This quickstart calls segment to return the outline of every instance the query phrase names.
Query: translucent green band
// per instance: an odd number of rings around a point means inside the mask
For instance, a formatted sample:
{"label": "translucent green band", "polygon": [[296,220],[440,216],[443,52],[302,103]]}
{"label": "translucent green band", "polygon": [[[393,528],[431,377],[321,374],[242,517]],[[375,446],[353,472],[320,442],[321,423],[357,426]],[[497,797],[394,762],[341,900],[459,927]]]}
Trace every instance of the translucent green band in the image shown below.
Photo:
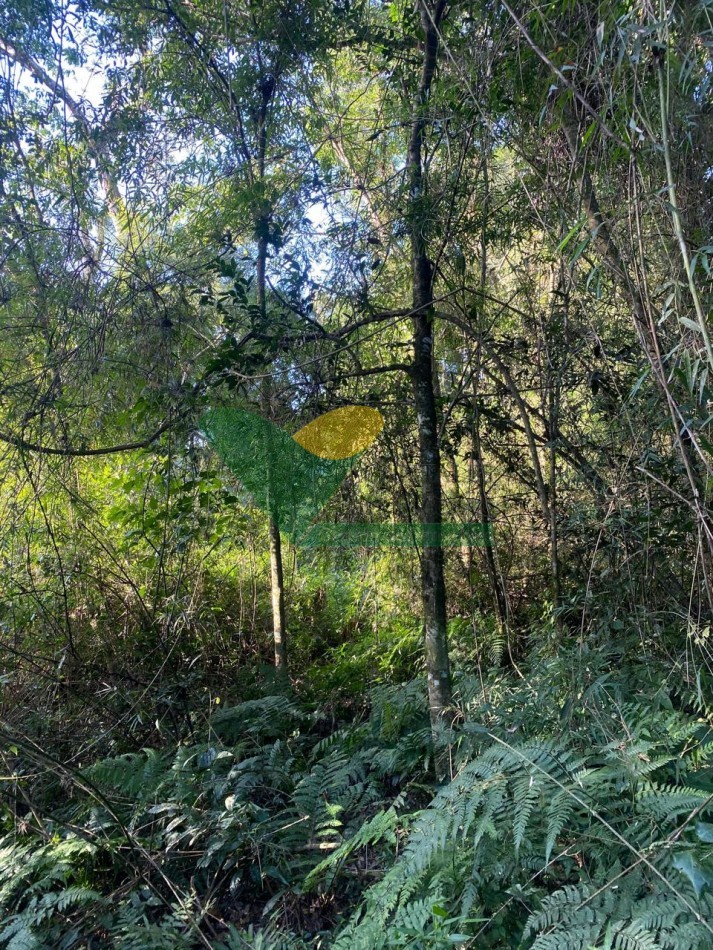
{"label": "translucent green band", "polygon": [[329,524],[322,523],[313,525],[300,537],[295,538],[295,543],[302,547],[461,547],[492,546],[492,531],[490,524],[474,523],[455,524],[451,523],[437,524],[376,524],[372,523],[352,524]]}

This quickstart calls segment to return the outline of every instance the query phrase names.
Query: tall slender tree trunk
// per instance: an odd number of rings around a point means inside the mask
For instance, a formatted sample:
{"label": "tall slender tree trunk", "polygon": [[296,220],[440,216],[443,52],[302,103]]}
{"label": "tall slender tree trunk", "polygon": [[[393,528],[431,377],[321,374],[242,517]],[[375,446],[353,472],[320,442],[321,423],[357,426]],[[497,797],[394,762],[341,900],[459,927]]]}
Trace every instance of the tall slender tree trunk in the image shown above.
{"label": "tall slender tree trunk", "polygon": [[[270,564],[271,603],[273,627],[274,660],[277,682],[283,688],[289,687],[289,675],[287,649],[284,577],[281,538],[278,524],[270,516],[268,527]],[[257,255],[256,266],[256,299],[261,327],[266,328],[268,319],[266,297],[266,269],[268,249],[269,209],[262,206],[256,216]],[[259,181],[264,181],[267,140],[267,113],[274,90],[274,77],[263,77],[260,85],[262,100],[258,115],[257,172]],[[261,401],[263,413],[269,418],[272,414],[272,388],[270,375],[265,373],[261,386]]]}
{"label": "tall slender tree trunk", "polygon": [[[474,403],[471,433],[471,439],[478,494],[480,517],[486,541],[492,538],[492,526],[489,501],[487,491],[484,460],[480,435],[480,415],[477,402],[477,383],[473,388],[473,399]],[[492,591],[499,624],[509,642],[508,605],[507,594],[504,582],[499,570],[492,544],[486,543],[484,549],[486,568]]]}
{"label": "tall slender tree trunk", "polygon": [[567,298],[562,293],[563,283],[562,266],[560,262],[560,274],[553,266],[550,299],[549,323],[542,316],[539,320],[539,365],[542,379],[541,396],[541,415],[547,440],[547,492],[550,516],[549,527],[550,539],[551,592],[553,608],[559,607],[561,589],[560,575],[559,543],[557,517],[558,494],[557,489],[557,443],[559,427],[559,406],[560,402],[561,366],[557,366],[555,339],[553,333],[555,322],[555,302]]}
{"label": "tall slender tree trunk", "polygon": [[[480,434],[480,414],[478,402],[478,391],[480,382],[483,351],[483,338],[485,330],[484,304],[487,287],[488,259],[487,234],[490,200],[489,155],[490,143],[486,135],[483,145],[482,168],[484,195],[482,206],[482,220],[480,236],[480,266],[479,285],[481,293],[481,301],[477,311],[478,321],[478,337],[477,354],[472,383],[473,409],[471,439],[477,479],[480,515],[484,530],[486,543],[484,549],[486,567],[493,593],[499,624],[506,638],[509,654],[511,654],[509,619],[509,608],[506,588],[496,560],[493,544],[488,542],[493,540],[491,518],[486,484],[485,465]],[[464,311],[465,309],[465,289],[464,291]]]}
{"label": "tall slender tree trunk", "polygon": [[[270,516],[268,527],[270,563],[271,598],[275,668],[278,681],[284,688],[289,682],[286,633],[286,622],[284,588],[284,578],[281,539],[279,527]],[[267,240],[262,234],[258,239],[258,249],[256,267],[256,297],[262,324],[267,323],[266,296],[266,280]],[[269,375],[264,375],[261,386],[261,409],[268,418],[272,415],[271,382]]]}
{"label": "tall slender tree trunk", "polygon": [[427,527],[421,562],[421,585],[425,634],[425,654],[431,722],[435,731],[452,701],[451,679],[447,639],[446,597],[443,552],[440,535],[442,516],[441,468],[433,374],[434,328],[433,297],[433,266],[427,254],[423,145],[427,108],[436,66],[438,50],[438,29],[445,10],[445,0],[440,0],[431,8],[425,0],[417,0],[424,40],[422,70],[413,110],[407,158],[407,178],[410,190],[409,229],[411,248],[413,323],[413,359],[412,376],[418,424],[421,483],[421,522]]}
{"label": "tall slender tree trunk", "polygon": [[560,580],[560,567],[557,522],[557,457],[556,436],[558,425],[558,403],[557,380],[551,378],[549,396],[549,422],[548,426],[549,446],[549,470],[548,491],[550,518],[550,552],[553,608],[559,607],[561,589]]}
{"label": "tall slender tree trunk", "polygon": [[271,579],[271,598],[273,622],[274,662],[278,681],[284,686],[289,682],[289,676],[287,652],[283,563],[280,532],[274,521],[270,518],[269,525],[269,540]]}
{"label": "tall slender tree trunk", "polygon": [[[279,527],[270,516],[268,528],[270,561],[271,597],[275,669],[278,681],[283,687],[289,683],[286,632],[286,622],[281,538]],[[261,235],[258,240],[258,250],[256,268],[256,296],[262,324],[266,324],[267,319],[266,304],[266,278],[265,274],[267,254],[267,239]],[[272,416],[271,383],[270,377],[266,375],[262,380],[261,407],[264,414],[268,417]]]}

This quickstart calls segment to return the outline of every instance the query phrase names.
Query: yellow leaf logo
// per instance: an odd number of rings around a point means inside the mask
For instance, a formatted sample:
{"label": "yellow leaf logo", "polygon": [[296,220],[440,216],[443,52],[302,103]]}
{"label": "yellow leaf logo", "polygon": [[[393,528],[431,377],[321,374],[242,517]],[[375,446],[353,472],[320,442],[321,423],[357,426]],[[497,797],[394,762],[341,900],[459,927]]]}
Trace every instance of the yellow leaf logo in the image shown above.
{"label": "yellow leaf logo", "polygon": [[334,460],[349,458],[365,450],[377,437],[384,427],[384,419],[378,410],[362,406],[350,406],[333,410],[317,418],[298,431],[292,438],[305,449],[320,458]]}

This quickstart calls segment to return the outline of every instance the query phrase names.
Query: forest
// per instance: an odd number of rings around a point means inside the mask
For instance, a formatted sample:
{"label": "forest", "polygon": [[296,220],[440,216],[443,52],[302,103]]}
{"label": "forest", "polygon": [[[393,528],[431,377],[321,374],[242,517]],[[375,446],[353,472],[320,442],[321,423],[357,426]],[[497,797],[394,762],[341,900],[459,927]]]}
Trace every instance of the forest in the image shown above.
{"label": "forest", "polygon": [[706,950],[713,936],[713,0],[9,0],[0,6],[0,950],[190,950],[386,950]]}

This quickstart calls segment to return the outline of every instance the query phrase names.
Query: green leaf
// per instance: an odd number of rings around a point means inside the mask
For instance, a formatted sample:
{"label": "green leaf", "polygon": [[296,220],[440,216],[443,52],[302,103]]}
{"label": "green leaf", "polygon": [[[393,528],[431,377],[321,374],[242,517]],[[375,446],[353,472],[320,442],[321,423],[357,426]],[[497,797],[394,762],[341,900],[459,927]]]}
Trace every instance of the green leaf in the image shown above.
{"label": "green leaf", "polygon": [[597,127],[597,123],[593,120],[590,124],[582,139],[582,147],[586,146],[593,135]]}
{"label": "green leaf", "polygon": [[588,233],[586,238],[578,244],[570,260],[570,265],[574,265],[579,258],[590,243],[591,237]]}
{"label": "green leaf", "polygon": [[560,243],[557,248],[557,252],[562,252],[579,232],[586,221],[586,215],[583,215],[570,230],[563,240]]}

